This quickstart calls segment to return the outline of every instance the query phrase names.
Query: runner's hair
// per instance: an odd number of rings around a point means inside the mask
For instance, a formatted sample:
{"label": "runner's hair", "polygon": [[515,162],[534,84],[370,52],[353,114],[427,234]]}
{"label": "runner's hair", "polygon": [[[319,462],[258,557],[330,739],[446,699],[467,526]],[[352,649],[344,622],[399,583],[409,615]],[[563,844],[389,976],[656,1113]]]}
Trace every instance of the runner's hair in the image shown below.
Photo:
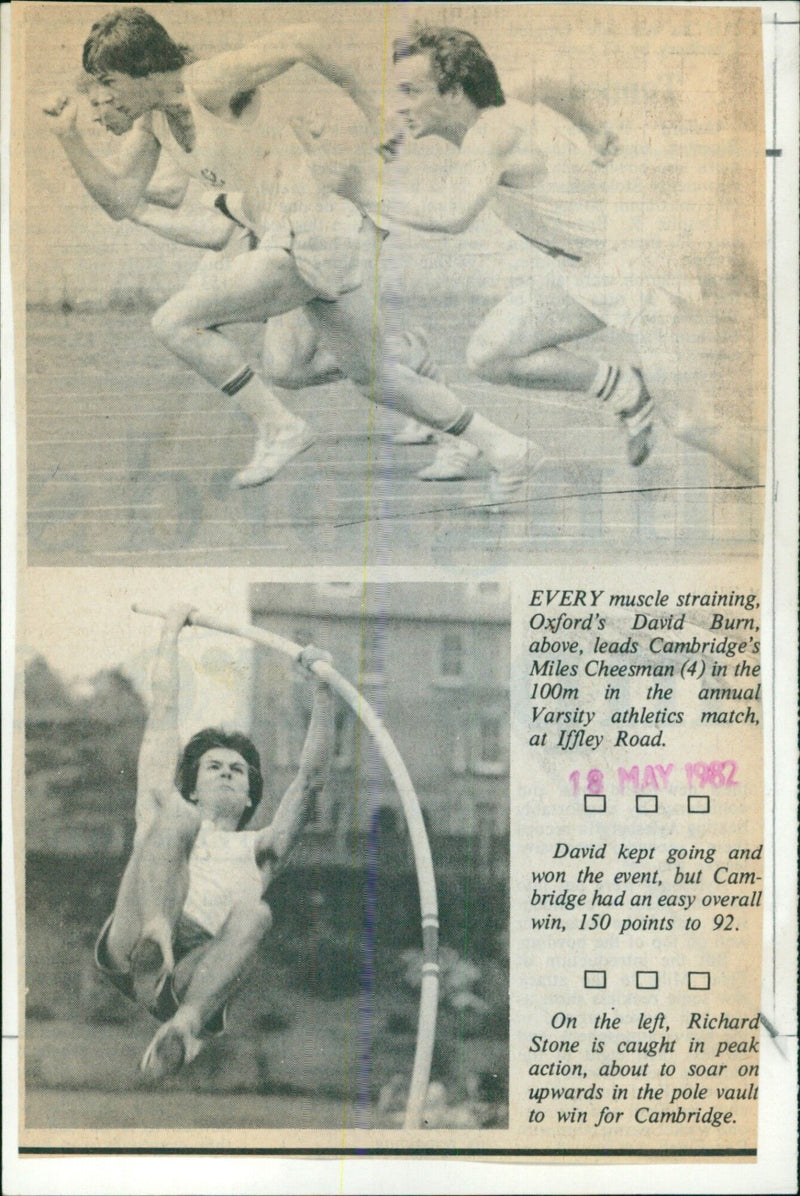
{"label": "runner's hair", "polygon": [[480,42],[472,34],[458,28],[414,23],[409,36],[396,39],[393,44],[393,63],[420,54],[429,53],[433,75],[440,94],[445,94],[460,86],[468,99],[480,109],[503,106],[505,99],[496,69]]}
{"label": "runner's hair", "polygon": [[[110,71],[117,71],[139,79],[152,74],[178,70],[196,61],[196,55],[189,47],[175,42],[160,23],[142,8],[135,8],[114,10],[93,24],[83,49],[83,67],[87,74],[96,77]],[[256,89],[251,89],[232,95],[229,104],[232,115],[239,117],[255,96]],[[89,85],[83,81],[78,88],[85,93]]]}
{"label": "runner's hair", "polygon": [[188,741],[182,753],[176,772],[176,786],[184,799],[190,801],[196,787],[198,769],[202,756],[208,751],[217,748],[225,748],[239,753],[248,765],[249,805],[236,829],[243,829],[262,799],[264,784],[259,753],[250,738],[240,732],[227,732],[220,728],[208,727],[198,732]]}
{"label": "runner's hair", "polygon": [[135,78],[181,69],[193,59],[188,48],[175,42],[160,23],[141,7],[135,7],[112,10],[94,23],[83,46],[83,67],[87,73],[98,76],[108,72],[119,72]]}

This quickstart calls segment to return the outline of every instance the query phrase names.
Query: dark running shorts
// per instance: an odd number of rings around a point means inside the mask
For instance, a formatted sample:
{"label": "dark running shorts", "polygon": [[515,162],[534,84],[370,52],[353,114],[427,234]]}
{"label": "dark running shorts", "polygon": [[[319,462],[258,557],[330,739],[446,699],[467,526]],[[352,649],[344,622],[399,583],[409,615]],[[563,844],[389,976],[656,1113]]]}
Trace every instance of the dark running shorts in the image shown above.
{"label": "dark running shorts", "polygon": [[[104,923],[95,945],[94,962],[97,969],[129,1000],[136,1001],[133,978],[131,971],[119,971],[113,964],[107,951],[107,937],[113,917],[112,913]],[[211,941],[213,936],[191,918],[181,915],[173,936],[173,948],[176,963],[197,947]],[[177,1010],[180,1002],[174,990],[172,977],[169,973],[162,980],[155,991],[153,1001],[148,1005],[149,1012],[161,1022],[169,1021]],[[205,1023],[201,1032],[203,1037],[221,1034],[225,1030],[227,1003]]]}

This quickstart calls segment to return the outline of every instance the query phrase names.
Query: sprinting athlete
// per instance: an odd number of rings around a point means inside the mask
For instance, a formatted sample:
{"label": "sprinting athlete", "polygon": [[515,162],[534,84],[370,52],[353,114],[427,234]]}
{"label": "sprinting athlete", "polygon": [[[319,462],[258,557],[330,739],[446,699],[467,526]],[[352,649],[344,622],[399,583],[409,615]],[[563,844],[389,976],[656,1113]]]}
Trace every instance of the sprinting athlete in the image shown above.
{"label": "sprinting athlete", "polygon": [[[255,235],[229,216],[226,195],[208,193],[208,202],[200,202],[188,195],[189,176],[164,154],[143,198],[127,220],[168,240],[189,246],[215,251],[199,264],[187,286],[209,274],[213,277],[214,252],[223,252],[230,256],[255,248]],[[272,384],[290,390],[337,380],[343,376],[331,352],[322,345],[320,333],[301,307],[266,322],[262,356],[263,372]],[[52,131],[63,143],[77,175],[89,194],[113,218],[118,218],[117,208],[104,192],[94,193],[90,180],[81,175],[81,160],[72,152],[75,145],[83,141],[76,122],[78,107],[69,95],[53,97],[44,109]],[[82,75],[76,83],[76,91],[87,97],[93,120],[118,139],[126,137],[135,122],[111,102],[110,94],[90,76]],[[389,351],[417,372],[438,376],[422,331],[386,337]],[[430,428],[409,419],[393,438],[397,444],[427,443],[434,436]],[[322,133],[319,121],[312,126],[317,137]]]}
{"label": "sprinting athlete", "polygon": [[[195,734],[180,753],[178,739],[178,639],[191,611],[187,606],[173,609],[165,619],[152,677],[153,698],[139,756],[134,847],[120,884],[114,908],[94,947],[96,966],[122,993],[144,1005],[162,1024],[142,1058],[141,1070],[150,1081],[159,1081],[196,1057],[206,1037],[223,1031],[226,1005],[272,922],[265,897],[270,884],[285,864],[326,781],[333,746],[333,696],[328,686],[316,679],[314,704],[297,776],[286,791],[271,822],[262,801],[263,780],[258,752],[247,736],[209,727]],[[298,662],[306,668],[329,655],[309,645]]]}
{"label": "sprinting athlete", "polygon": [[331,53],[322,30],[313,26],[291,26],[239,50],[188,64],[187,55],[152,16],[138,7],[111,12],[94,25],[84,46],[83,67],[111,92],[117,106],[134,120],[149,113],[149,123],[138,124],[122,174],[114,174],[83,147],[80,164],[97,189],[108,188],[126,213],[135,211],[155,170],[162,147],[190,174],[218,191],[241,196],[241,205],[230,213],[258,236],[256,250],[219,263],[212,283],[183,290],[169,300],[153,318],[154,332],[172,351],[252,414],[257,427],[256,451],[250,464],[239,476],[239,485],[264,482],[313,441],[305,424],[291,417],[219,328],[227,323],[259,321],[303,305],[328,338],[340,368],[370,398],[452,435],[463,436],[485,455],[491,468],[490,503],[504,502],[519,491],[540,454],[532,445],[468,409],[447,387],[390,358],[374,300],[375,257],[380,239],[373,224],[353,204],[318,184],[300,141],[290,128],[269,136],[258,119],[259,87],[301,61],[338,85],[362,107],[368,103],[355,72]]}
{"label": "sprinting athlete", "polygon": [[[659,401],[659,417],[670,423],[676,436],[710,453],[751,481],[756,475],[742,436],[716,426],[695,395],[684,395],[675,362],[681,351],[681,327],[690,327],[698,314],[665,284],[644,277],[635,250],[610,250],[607,239],[607,172],[597,166],[598,147],[564,117],[543,104],[506,100],[495,67],[476,38],[463,30],[439,26],[416,26],[409,37],[395,42],[394,57],[400,112],[413,139],[436,135],[459,147],[458,159],[440,193],[406,201],[388,194],[381,207],[385,217],[421,230],[458,233],[467,228],[484,208],[490,207],[506,225],[531,244],[542,260],[526,282],[497,305],[472,335],[467,360],[472,371],[491,381],[526,387],[582,391],[596,398],[618,417],[626,433],[629,463],[640,465],[649,454],[654,405],[650,390]],[[637,338],[643,369],[600,360],[572,344],[608,325],[632,331]],[[616,147],[604,136],[600,156],[611,157]],[[457,446],[455,456],[470,456],[469,446]],[[440,453],[453,455],[453,446],[447,441]]]}

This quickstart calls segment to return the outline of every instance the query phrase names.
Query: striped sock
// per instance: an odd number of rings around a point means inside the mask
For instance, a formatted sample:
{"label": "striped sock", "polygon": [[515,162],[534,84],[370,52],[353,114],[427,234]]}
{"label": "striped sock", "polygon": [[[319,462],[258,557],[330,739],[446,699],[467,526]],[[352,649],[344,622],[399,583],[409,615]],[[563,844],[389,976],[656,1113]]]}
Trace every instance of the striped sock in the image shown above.
{"label": "striped sock", "polygon": [[642,389],[640,376],[629,366],[620,367],[606,362],[600,362],[594,379],[588,391],[590,395],[609,407],[615,414],[622,415],[634,408],[639,401]]}
{"label": "striped sock", "polygon": [[442,429],[443,431],[452,436],[459,436],[463,434],[469,426],[474,417],[474,412],[469,409],[465,409],[461,416],[449,427]]}
{"label": "striped sock", "polygon": [[249,365],[245,365],[220,387],[221,391],[229,397],[235,398],[238,406],[255,420],[262,435],[273,435],[281,428],[299,426],[303,423],[286,408]]}
{"label": "striped sock", "polygon": [[245,365],[227,382],[221,386],[221,390],[230,397],[234,396],[255,377],[254,372],[249,365]]}

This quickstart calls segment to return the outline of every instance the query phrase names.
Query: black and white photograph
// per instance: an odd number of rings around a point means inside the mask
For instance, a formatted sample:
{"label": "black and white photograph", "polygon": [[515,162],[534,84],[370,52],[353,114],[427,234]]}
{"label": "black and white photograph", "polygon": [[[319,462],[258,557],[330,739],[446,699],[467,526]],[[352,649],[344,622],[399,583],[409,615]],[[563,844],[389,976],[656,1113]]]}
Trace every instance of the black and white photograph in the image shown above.
{"label": "black and white photograph", "polygon": [[60,580],[43,589],[31,612],[36,620],[26,665],[26,1135],[42,1130],[215,1129],[506,1129],[508,1124],[509,594],[500,583],[359,585],[355,582],[194,586],[176,578],[141,576],[137,609],[131,610],[131,584],[116,571],[91,618],[80,619],[69,649],[53,641],[51,630],[73,599]]}
{"label": "black and white photograph", "polygon": [[43,565],[506,565],[540,554],[562,559],[602,541],[604,558],[759,551],[766,421],[766,305],[762,78],[758,12],[752,9],[529,5],[447,6],[286,4],[129,6],[24,4],[28,561]]}
{"label": "black and white photograph", "polygon": [[796,0],[750,2],[155,2],[16,0],[0,7],[2,285],[4,1128],[13,1196],[99,1192],[262,1193],[786,1191],[796,1085],[796,714],[798,11]]}

